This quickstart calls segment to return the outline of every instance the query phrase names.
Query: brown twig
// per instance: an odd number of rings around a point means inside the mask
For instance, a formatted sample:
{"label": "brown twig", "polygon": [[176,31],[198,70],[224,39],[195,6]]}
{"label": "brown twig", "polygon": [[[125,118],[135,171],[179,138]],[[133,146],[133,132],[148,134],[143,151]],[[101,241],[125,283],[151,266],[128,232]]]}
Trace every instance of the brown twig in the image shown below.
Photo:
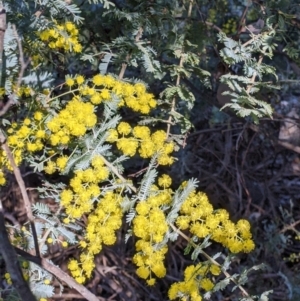
{"label": "brown twig", "polygon": [[[141,175],[141,174],[145,172],[149,169],[149,165],[148,167],[146,167],[134,173],[128,175],[128,177],[137,177]],[[153,167],[157,168],[158,166],[158,164],[157,164]]]}
{"label": "brown twig", "polygon": [[238,27],[238,35],[240,34],[243,27],[244,21],[245,23],[246,15],[247,13],[249,8],[249,4],[247,4],[240,19]]}
{"label": "brown twig", "polygon": [[278,141],[278,144],[288,149],[300,154],[300,147],[287,142]]}
{"label": "brown twig", "polygon": [[122,66],[118,77],[120,80],[123,79],[127,66],[127,63],[130,58],[130,55],[127,55],[126,58],[126,64],[125,62],[121,64],[123,65]]}
{"label": "brown twig", "polygon": [[[169,116],[167,123],[167,139],[169,138],[171,127],[172,122],[173,118],[173,114],[177,111],[175,110],[176,102],[176,97],[173,97],[172,101],[171,108]],[[192,11],[193,4],[193,0],[190,0],[189,3],[187,18],[188,19],[190,19]],[[182,52],[180,57],[179,66],[181,69],[183,66],[184,60],[183,51],[184,49],[182,45],[181,53]],[[177,76],[176,82],[176,86],[179,86],[181,77],[179,73]]]}
{"label": "brown twig", "polygon": [[[58,295],[54,295],[50,298],[53,299],[59,299],[63,300],[76,299],[82,299],[82,295],[78,294],[71,293],[68,293],[64,294]],[[97,301],[101,300],[99,301],[106,301],[108,300],[100,297],[98,297]]]}
{"label": "brown twig", "polygon": [[18,78],[16,86],[16,91],[18,90],[21,84],[23,77],[25,71],[27,67],[30,62],[30,59],[27,60],[27,62],[25,62],[23,50],[21,40],[17,32],[16,26],[14,24],[13,27],[13,31],[18,45],[19,53],[20,71],[19,70]]}
{"label": "brown twig", "polygon": [[0,139],[1,147],[3,150],[7,155],[8,160],[10,164],[13,169],[14,174],[20,189],[24,202],[24,204],[28,220],[33,221],[34,219],[31,208],[31,203],[28,195],[26,189],[22,176],[19,169],[15,163],[13,156],[13,155],[6,142],[6,139],[1,129],[0,131]]}
{"label": "brown twig", "polygon": [[6,12],[2,4],[0,7],[0,61],[2,65],[2,60],[4,45],[4,37],[6,29]]}
{"label": "brown twig", "polygon": [[6,229],[3,211],[2,205],[2,201],[0,199],[0,251],[1,255],[5,261],[6,269],[10,275],[14,287],[18,293],[21,299],[25,301],[36,301],[36,300],[30,289],[28,284],[25,280],[22,273],[18,260],[18,258],[13,246],[10,243]]}
{"label": "brown twig", "polygon": [[[118,77],[119,79],[123,79],[128,63],[129,60],[131,56],[129,53],[126,57],[126,62],[122,63],[122,66]],[[141,27],[140,27],[135,38],[135,43],[138,43],[142,36],[143,32],[143,28]]]}
{"label": "brown twig", "polygon": [[206,21],[204,22],[207,26],[211,27],[216,30],[220,32],[223,32],[223,30],[214,24],[210,22]]}
{"label": "brown twig", "polygon": [[291,224],[284,227],[279,233],[285,233],[287,230],[291,230],[295,228],[295,225],[296,227],[299,223],[300,225],[300,220],[297,221]]}
{"label": "brown twig", "polygon": [[[128,182],[119,172],[115,166],[108,161],[106,159],[104,156],[101,156],[102,159],[107,167],[121,180],[122,180],[123,183],[127,183]],[[133,185],[128,183],[127,185],[133,192],[137,192],[137,188]]]}
{"label": "brown twig", "polygon": [[76,282],[73,278],[63,271],[58,267],[54,265],[45,259],[43,258],[41,264],[42,262],[42,267],[49,272],[59,279],[65,282],[69,287],[73,288],[78,292],[85,298],[90,301],[99,301],[98,297],[91,293],[87,288],[80,284]]}

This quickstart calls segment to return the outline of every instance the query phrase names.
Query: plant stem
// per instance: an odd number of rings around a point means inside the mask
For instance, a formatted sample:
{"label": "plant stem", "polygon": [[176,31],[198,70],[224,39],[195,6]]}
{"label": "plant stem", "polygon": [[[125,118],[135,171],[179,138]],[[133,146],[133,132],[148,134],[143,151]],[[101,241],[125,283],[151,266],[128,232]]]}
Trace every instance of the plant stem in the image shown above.
{"label": "plant stem", "polygon": [[[171,228],[183,238],[196,249],[197,245],[193,242],[192,242],[190,238],[182,232],[171,223],[170,224]],[[240,285],[233,279],[232,280],[231,276],[226,270],[222,270],[222,271],[226,277],[231,279],[248,299],[254,301],[244,288]],[[214,264],[220,267],[222,266],[215,260],[202,250],[201,249],[201,254],[207,259]]]}
{"label": "plant stem", "polygon": [[[175,110],[176,102],[176,97],[173,97],[172,101],[171,108],[169,116],[167,123],[168,123],[167,128],[167,138],[165,139],[168,139],[170,134],[171,126],[173,123],[172,121],[173,117],[173,113],[177,111]],[[182,46],[180,59],[179,63],[179,67],[181,68],[183,67],[184,59],[183,53],[184,51],[184,46]],[[189,19],[191,16],[193,4],[193,0],[190,0],[189,3],[187,19]],[[176,86],[179,86],[180,84],[180,72],[177,76],[176,82]]]}

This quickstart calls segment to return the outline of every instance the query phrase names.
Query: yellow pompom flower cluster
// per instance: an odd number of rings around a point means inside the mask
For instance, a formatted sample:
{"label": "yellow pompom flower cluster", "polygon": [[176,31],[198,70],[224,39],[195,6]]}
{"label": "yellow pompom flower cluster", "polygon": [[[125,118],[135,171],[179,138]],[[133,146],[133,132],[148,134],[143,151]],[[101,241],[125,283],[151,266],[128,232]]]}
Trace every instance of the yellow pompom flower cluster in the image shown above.
{"label": "yellow pompom flower cluster", "polygon": [[[16,164],[19,165],[22,161],[26,152],[32,153],[43,150],[50,144],[52,148],[57,147],[66,146],[76,138],[83,136],[86,132],[94,127],[97,122],[97,117],[95,113],[95,105],[99,104],[103,101],[111,101],[114,93],[121,99],[120,106],[126,105],[136,111],[147,113],[157,105],[152,94],[147,93],[144,85],[140,83],[134,84],[125,83],[118,80],[109,75],[99,75],[94,76],[91,80],[87,80],[81,75],[77,75],[73,78],[67,75],[65,85],[70,87],[78,86],[68,92],[74,96],[59,113],[45,123],[47,116],[43,112],[37,111],[33,114],[33,118],[26,118],[18,124],[14,122],[8,130],[8,144],[12,151]],[[134,139],[123,138],[118,145],[127,154],[134,155],[139,145],[142,157],[149,158],[158,150],[162,152],[159,158],[159,164],[171,164],[174,159],[168,155],[174,150],[174,144],[164,142],[166,135],[163,131],[158,131],[150,136],[150,130],[146,127],[135,127],[133,133],[135,134]],[[60,156],[53,160],[48,160],[44,167],[44,171],[49,174],[59,171],[63,171],[69,159],[61,154],[61,149],[57,149]],[[0,149],[0,169],[7,168],[12,171],[12,169],[5,153]],[[18,92],[28,96],[32,92],[28,87],[24,87]],[[112,130],[109,141],[117,141],[112,138],[114,131],[118,139],[118,130]],[[122,123],[119,127],[120,132],[128,133],[128,129],[122,129]],[[145,142],[141,138],[146,130],[147,133]],[[4,185],[5,181],[0,175],[0,185]],[[136,98],[134,102],[129,102],[129,97]],[[68,23],[66,26],[71,30],[72,26]],[[50,155],[56,155],[54,150]]]}
{"label": "yellow pompom flower cluster", "polygon": [[[18,97],[25,96],[23,97],[28,97],[32,95],[33,94],[33,90],[28,86],[20,86],[17,90],[15,85],[13,85],[12,88],[12,90],[16,93]],[[5,88],[3,87],[1,88],[0,89],[0,96],[4,96],[6,93]]]}
{"label": "yellow pompom flower cluster", "polygon": [[86,279],[90,278],[93,270],[95,266],[94,261],[94,256],[100,252],[103,244],[106,245],[113,245],[116,241],[116,236],[115,231],[121,227],[123,214],[121,207],[121,203],[122,197],[118,194],[111,192],[107,192],[100,200],[94,212],[88,215],[87,225],[86,229],[85,240],[80,242],[80,246],[84,248],[84,252],[80,255],[80,262],[73,260],[70,261],[68,267],[74,277],[79,283],[83,283]]}
{"label": "yellow pompom flower cluster", "polygon": [[[61,131],[55,132],[53,135],[45,125],[45,121],[46,117],[44,113],[40,111],[36,111],[31,118],[25,118],[20,124],[13,123],[7,131],[8,135],[7,142],[13,155],[16,165],[20,165],[26,153],[32,153],[44,150],[50,138],[50,142],[56,141],[58,136],[60,137],[60,142],[66,142],[71,139],[66,135],[62,135],[62,132],[67,133],[65,128]],[[68,161],[68,157],[62,155],[56,158],[56,162],[52,161],[48,161],[44,168],[44,171],[49,174],[53,174],[56,170],[63,171]],[[9,169],[7,170],[12,170],[12,168],[6,154],[3,150],[0,150],[0,167]],[[1,180],[1,172],[0,175],[0,185],[5,185],[5,180]],[[53,123],[58,120],[57,115],[52,122]]]}
{"label": "yellow pompom flower cluster", "polygon": [[50,139],[51,146],[55,146],[61,144],[65,145],[68,144],[72,136],[77,137],[83,136],[87,130],[91,128],[95,125],[97,121],[97,117],[94,111],[94,107],[91,103],[87,103],[83,102],[80,98],[75,96],[70,102],[68,102],[65,108],[59,112],[59,114],[50,120],[47,124],[48,129],[52,132]]}
{"label": "yellow pompom flower cluster", "polygon": [[296,263],[294,262],[298,263],[300,258],[300,253],[292,253],[288,256],[290,257],[284,257],[284,260],[289,262]]}
{"label": "yellow pompom flower cluster", "polygon": [[[26,281],[30,280],[29,279],[29,262],[27,261],[22,261],[21,264],[22,273],[25,280]],[[12,281],[10,273],[6,272],[4,275],[4,277],[8,285],[12,285]]]}
{"label": "yellow pompom flower cluster", "polygon": [[136,112],[140,112],[143,114],[149,114],[150,110],[156,107],[157,103],[155,99],[153,94],[147,93],[145,85],[141,83],[132,84],[123,82],[115,79],[109,75],[105,75],[97,74],[92,79],[92,83],[94,84],[94,88],[101,90],[91,96],[91,102],[95,104],[99,104],[103,101],[112,99],[111,92],[118,96],[121,100],[118,106],[126,106]]}
{"label": "yellow pompom flower cluster", "polygon": [[4,185],[6,182],[6,181],[3,170],[0,169],[0,186]]}
{"label": "yellow pompom flower cluster", "polygon": [[216,276],[220,275],[221,271],[220,267],[214,264],[208,264],[198,263],[200,264],[188,266],[184,272],[184,281],[172,284],[168,292],[169,298],[171,300],[175,300],[176,298],[180,298],[180,300],[200,301],[203,300],[201,294],[201,290],[205,292],[213,290],[214,285],[210,278],[208,278],[209,274]]}
{"label": "yellow pompom flower cluster", "polygon": [[12,280],[10,275],[8,272],[4,274],[4,277],[8,285],[12,285]]}
{"label": "yellow pompom flower cluster", "polygon": [[139,155],[143,158],[150,158],[157,152],[159,152],[159,155],[157,159],[158,164],[163,165],[170,165],[174,162],[174,158],[170,155],[174,150],[175,146],[173,142],[166,142],[167,135],[165,131],[161,130],[155,131],[152,135],[150,129],[146,126],[135,126],[133,129],[127,122],[120,122],[116,129],[109,130],[109,135],[107,139],[108,142],[116,142],[117,148],[121,151],[126,155],[130,156],[134,156],[138,150]]}
{"label": "yellow pompom flower cluster", "polygon": [[158,244],[162,242],[166,233],[168,230],[168,226],[164,212],[161,208],[164,205],[170,204],[171,200],[171,192],[167,190],[161,191],[156,190],[156,194],[149,197],[146,201],[142,201],[137,204],[136,209],[137,214],[133,221],[133,232],[139,239],[136,244],[136,248],[137,254],[134,254],[133,261],[138,267],[137,272],[136,270],[137,275],[143,279],[148,279],[147,281],[148,285],[155,285],[155,280],[153,274],[160,279],[166,275],[166,270],[164,263],[165,254],[168,250],[166,245],[162,247],[158,247]]}
{"label": "yellow pompom flower cluster", "polygon": [[[9,147],[12,152],[16,165],[20,165],[24,157],[26,152],[31,153],[37,152],[43,150],[48,143],[50,137],[50,142],[56,139],[56,135],[62,135],[55,133],[54,135],[49,131],[45,125],[45,121],[46,117],[43,112],[37,111],[33,114],[33,118],[25,118],[20,124],[14,123],[11,126],[7,131],[8,134],[7,141]],[[57,170],[63,171],[68,161],[68,157],[62,155],[56,158],[56,162],[52,161],[48,161],[44,168],[44,171],[49,174],[53,173]],[[12,170],[12,168],[5,153],[2,149],[0,152],[0,168],[3,167],[7,168],[8,170]],[[5,184],[0,180],[0,185]]]}
{"label": "yellow pompom flower cluster", "polygon": [[[86,278],[80,264],[77,259],[71,259],[68,264],[68,268],[70,271],[75,280],[80,284],[85,282],[86,280]],[[94,261],[94,257],[92,256],[88,257],[83,258],[86,266],[90,266],[89,270],[90,269],[94,269],[95,266]]]}
{"label": "yellow pompom flower cluster", "polygon": [[45,173],[49,174],[53,174],[54,172],[59,171],[63,172],[64,171],[66,166],[69,159],[69,157],[63,155],[56,158],[56,161],[49,160],[45,166],[44,165],[44,169]]}
{"label": "yellow pompom flower cluster", "polygon": [[255,247],[250,230],[250,225],[248,221],[243,219],[239,220],[236,224],[229,220],[229,213],[224,209],[214,210],[205,193],[199,192],[192,192],[182,205],[180,212],[181,215],[176,219],[176,224],[181,230],[189,229],[190,232],[200,238],[203,238],[211,234],[211,239],[221,244],[233,253],[244,252],[251,252]]}
{"label": "yellow pompom flower cluster", "polygon": [[82,46],[78,39],[78,30],[74,23],[68,21],[60,26],[56,21],[52,28],[44,30],[38,33],[39,38],[44,42],[48,42],[49,48],[63,50],[69,52],[75,51],[73,52],[80,53],[82,50]]}
{"label": "yellow pompom flower cluster", "polygon": [[84,170],[80,170],[76,171],[74,177],[70,181],[70,187],[62,191],[60,195],[61,205],[65,207],[67,215],[71,218],[80,218],[83,214],[91,212],[93,208],[93,203],[97,198],[100,194],[99,182],[100,183],[105,180],[109,177],[109,172],[108,168],[104,166],[104,162],[100,156],[96,155],[91,162],[91,167]]}
{"label": "yellow pompom flower cluster", "polygon": [[93,213],[88,216],[88,219],[86,231],[87,250],[93,254],[98,254],[101,250],[101,244],[112,245],[116,242],[116,238],[115,231],[121,227],[123,214],[122,212],[121,205],[122,197],[118,194],[112,192],[108,192],[100,199],[96,209]]}
{"label": "yellow pompom flower cluster", "polygon": [[[136,112],[140,112],[144,114],[148,114],[152,108],[155,108],[157,104],[153,94],[147,93],[145,85],[141,84],[142,83],[134,84],[126,83],[116,79],[110,75],[105,75],[97,74],[90,80],[86,81],[82,75],[78,75],[74,77],[66,76],[65,86],[72,87],[77,86],[71,93],[78,92],[78,95],[74,98],[78,100],[85,98],[89,100],[95,106],[107,101],[112,101],[113,95],[117,95],[120,100],[119,107],[126,106]],[[127,101],[129,97],[131,97],[131,101]],[[132,101],[133,97],[135,101]]]}
{"label": "yellow pompom flower cluster", "polygon": [[134,90],[134,94],[131,94],[132,86],[131,88],[128,84],[124,86],[123,87],[124,94],[123,101],[127,107],[131,108],[133,111],[140,112],[143,114],[148,114],[152,108],[155,108],[157,104],[156,100],[155,100],[153,95],[149,93],[146,93],[146,89],[144,84],[139,83],[135,83],[137,84],[133,85]]}
{"label": "yellow pompom flower cluster", "polygon": [[162,175],[162,176],[158,178],[158,184],[160,187],[167,188],[171,186],[172,182],[172,180],[170,176],[165,174]]}
{"label": "yellow pompom flower cluster", "polygon": [[[32,153],[43,149],[45,144],[45,140],[47,139],[47,135],[43,123],[43,114],[40,112],[35,112],[33,120],[25,118],[22,124],[13,123],[7,131],[8,135],[7,142],[14,157],[14,160],[17,166],[22,162],[24,154],[27,151]],[[5,152],[2,149],[0,152],[0,168],[4,167],[12,171],[12,168]]]}
{"label": "yellow pompom flower cluster", "polygon": [[27,97],[31,96],[34,92],[33,91],[29,86],[21,86],[16,92],[17,96],[20,97],[22,96]]}

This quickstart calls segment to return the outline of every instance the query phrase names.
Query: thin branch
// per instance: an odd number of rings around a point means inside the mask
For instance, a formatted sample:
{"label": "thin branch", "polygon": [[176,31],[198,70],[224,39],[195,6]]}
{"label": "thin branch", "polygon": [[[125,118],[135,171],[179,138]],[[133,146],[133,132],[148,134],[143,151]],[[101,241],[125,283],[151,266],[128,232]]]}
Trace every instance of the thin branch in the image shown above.
{"label": "thin branch", "polygon": [[27,60],[27,62],[25,62],[24,54],[23,52],[22,43],[20,38],[17,32],[16,26],[14,24],[12,27],[18,46],[19,52],[19,56],[20,70],[18,76],[17,84],[15,90],[16,91],[18,91],[22,81],[24,73],[27,67],[30,62],[30,59]]}
{"label": "thin branch", "polygon": [[[249,95],[251,88],[252,90],[253,85],[255,81],[256,75],[257,77],[257,73],[256,70],[253,74],[252,78],[251,79],[252,84],[248,85],[246,91]],[[263,55],[260,55],[259,58],[258,63],[257,61],[258,66],[261,65],[263,59]]]}
{"label": "thin branch", "polygon": [[251,3],[248,3],[245,8],[241,17],[239,21],[238,30],[238,35],[240,34],[243,27],[243,23],[244,24],[246,20],[246,16],[249,8],[249,4]]}
{"label": "thin branch", "polygon": [[0,111],[0,117],[4,115],[14,103],[14,101],[10,96],[9,99],[5,104]]}
{"label": "thin branch", "polygon": [[31,207],[31,202],[28,195],[21,173],[14,160],[14,159],[13,155],[6,142],[6,139],[1,129],[0,130],[0,140],[2,149],[3,149],[7,156],[9,162],[11,166],[21,192],[23,200],[24,200],[24,205],[26,212],[26,214],[31,226],[34,242],[36,255],[39,257],[40,256],[40,252],[39,252],[37,235],[34,223],[34,218]]}
{"label": "thin branch", "polygon": [[[129,53],[126,57],[126,62],[123,63],[118,77],[120,80],[123,79],[128,63],[127,63],[131,57]],[[142,36],[143,32],[143,28],[141,27],[140,27],[135,38],[135,43],[138,43],[140,40]]]}
{"label": "thin branch", "polygon": [[[175,108],[176,104],[176,97],[173,97],[171,107],[171,109],[168,120],[167,121],[168,125],[167,126],[167,140],[170,134],[171,125],[173,122],[173,114],[171,114],[176,112]],[[179,67],[183,67],[183,64],[184,60],[183,56],[181,56],[179,64]],[[176,86],[178,86],[180,85],[180,76],[179,74],[177,75]]]}
{"label": "thin branch", "polygon": [[[65,300],[69,299],[67,300],[74,299],[82,299],[82,295],[78,294],[67,293],[63,294],[58,294],[51,296],[51,299],[58,299]],[[106,301],[108,300],[100,297],[99,298],[98,296],[98,300]]]}
{"label": "thin branch", "polygon": [[0,199],[0,242],[1,240],[0,247],[0,252],[5,262],[7,272],[9,273],[12,280],[12,284],[18,293],[21,299],[25,301],[36,301],[36,300],[28,285],[23,276],[22,271],[19,264],[17,255],[13,247],[10,242],[6,229],[3,211],[2,205],[2,201]]}
{"label": "thin branch", "polygon": [[[170,224],[171,228],[183,238],[190,244],[195,248],[198,246],[186,235],[177,228],[171,223]],[[245,289],[233,279],[232,279],[230,274],[225,270],[222,270],[222,271],[226,277],[231,279],[248,299],[254,301]],[[218,267],[222,267],[219,263],[202,250],[201,253],[202,255],[212,263],[218,266]]]}
{"label": "thin branch", "polygon": [[41,258],[33,255],[15,246],[14,247],[14,248],[17,254],[24,258],[25,259],[34,263],[41,266]]}
{"label": "thin branch", "polygon": [[[173,118],[173,113],[177,112],[176,111],[175,109],[176,103],[176,97],[173,97],[171,107],[171,109],[167,123],[168,123],[167,128],[167,140],[170,134],[171,126]],[[190,0],[189,3],[187,19],[190,19],[192,11],[193,4],[193,0]],[[182,68],[183,66],[184,61],[184,57],[181,52],[181,57],[179,63],[179,67]],[[178,74],[177,77],[176,82],[176,86],[179,86],[180,84],[180,74]],[[182,49],[181,51],[182,53],[184,51],[184,47],[182,45]]]}
{"label": "thin branch", "polygon": [[1,129],[0,131],[0,138],[1,146],[4,151],[7,155],[8,160],[10,164],[13,169],[14,174],[20,189],[24,202],[25,208],[27,215],[27,217],[29,221],[33,221],[34,219],[31,208],[31,203],[28,195],[26,189],[21,173],[14,160],[13,155],[6,142],[6,139]]}
{"label": "thin branch", "polygon": [[[149,165],[148,167],[146,167],[132,174],[129,174],[128,177],[137,177],[141,175],[141,174],[145,172],[149,169]],[[158,166],[158,164],[153,167],[157,168]]]}
{"label": "thin branch", "polygon": [[127,66],[127,63],[130,58],[130,55],[127,55],[126,58],[126,64],[125,62],[121,64],[123,65],[122,66],[118,77],[120,80],[123,79]]}
{"label": "thin branch", "polygon": [[201,12],[200,8],[197,2],[195,2],[196,8],[200,18],[201,18],[201,21],[200,22],[205,24],[210,27],[211,27],[216,30],[220,32],[223,32],[223,30],[214,24],[210,22],[206,21],[205,22]]}
{"label": "thin branch", "polygon": [[2,64],[3,51],[4,47],[4,37],[6,29],[6,12],[3,6],[1,4],[0,9],[0,64]]}
{"label": "thin branch", "polygon": [[58,267],[54,265],[45,259],[43,258],[41,264],[42,262],[42,267],[49,272],[62,281],[64,281],[69,287],[73,288],[85,298],[90,301],[99,301],[99,299],[85,287],[82,285],[76,282],[73,278],[63,271]]}
{"label": "thin branch", "polygon": [[295,230],[295,225],[296,227],[299,223],[300,225],[300,220],[297,221],[291,224],[284,227],[279,233],[284,233],[288,230]]}
{"label": "thin branch", "polygon": [[298,146],[296,146],[290,143],[281,141],[278,141],[278,144],[284,147],[297,153],[300,154],[300,147]]}
{"label": "thin branch", "polygon": [[49,234],[50,234],[52,230],[51,228],[52,227],[48,228],[46,232],[44,234],[41,240],[40,241],[39,246],[39,250],[41,251],[47,239]]}
{"label": "thin branch", "polygon": [[214,24],[210,22],[206,21],[204,23],[208,26],[209,26],[216,30],[220,32],[223,32],[223,30]]}
{"label": "thin branch", "polygon": [[[0,67],[2,70],[3,57],[4,43],[4,39],[6,28],[6,12],[3,6],[1,4],[0,11]],[[14,103],[10,100],[12,99],[9,99],[8,102],[6,102],[0,111],[0,116],[3,116],[11,106]]]}
{"label": "thin branch", "polygon": [[[119,172],[116,167],[112,165],[109,161],[106,160],[104,156],[101,156],[102,159],[107,167],[109,167],[114,174],[120,179],[122,180],[122,182],[126,183],[127,181]],[[128,186],[132,191],[136,193],[137,192],[137,188],[131,184],[128,184]]]}

